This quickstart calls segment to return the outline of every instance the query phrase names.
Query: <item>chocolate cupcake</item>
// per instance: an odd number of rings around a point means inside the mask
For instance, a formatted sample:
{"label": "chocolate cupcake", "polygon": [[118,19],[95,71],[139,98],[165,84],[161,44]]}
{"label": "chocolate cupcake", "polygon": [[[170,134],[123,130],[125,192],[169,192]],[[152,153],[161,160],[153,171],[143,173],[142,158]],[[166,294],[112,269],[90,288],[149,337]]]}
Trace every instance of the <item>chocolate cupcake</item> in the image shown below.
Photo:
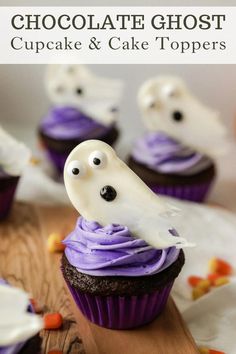
{"label": "chocolate cupcake", "polygon": [[68,155],[73,148],[83,141],[90,139],[99,139],[111,145],[115,143],[119,135],[119,131],[116,122],[118,115],[118,107],[121,94],[121,83],[116,80],[106,79],[98,77],[91,73],[86,67],[79,65],[55,65],[49,67],[46,84],[48,93],[53,105],[40,124],[38,131],[41,144],[44,148],[49,159],[60,174],[63,170],[64,164]]}
{"label": "chocolate cupcake", "polygon": [[30,157],[30,152],[28,148],[22,143],[17,141],[11,136],[7,133],[0,127],[0,220],[5,219],[8,215],[10,211],[19,179],[25,167],[29,161]]}
{"label": "chocolate cupcake", "polygon": [[128,163],[130,167],[154,192],[186,200],[198,202],[204,201],[214,181],[216,174],[216,168],[214,160],[214,156],[220,151],[224,151],[226,144],[225,138],[226,134],[225,128],[219,119],[217,113],[206,107],[195,98],[180,79],[171,77],[160,77],[146,82],[141,86],[138,96],[138,101],[147,132],[135,142],[133,149],[128,159]]}
{"label": "chocolate cupcake", "polygon": [[97,222],[88,222],[81,217],[78,221],[75,230],[64,242],[66,246],[65,254],[62,260],[62,272],[71,293],[77,305],[85,316],[91,321],[103,327],[121,329],[137,327],[151,321],[161,313],[167,301],[172,286],[184,263],[183,251],[179,251],[174,247],[163,250],[153,249],[141,239],[135,239],[126,227],[118,225],[109,225],[103,228]]}
{"label": "chocolate cupcake", "polygon": [[92,322],[108,328],[119,329],[133,328],[148,323],[161,313],[165,306],[172,286],[184,263],[184,254],[180,248],[190,246],[185,239],[179,236],[166,215],[172,214],[173,210],[156,196],[115,154],[114,150],[109,146],[101,141],[91,140],[81,144],[70,153],[65,166],[64,174],[66,190],[73,204],[82,216],[78,220],[75,229],[64,241],[66,247],[62,262],[62,272],[67,285],[78,308]]}
{"label": "chocolate cupcake", "polygon": [[69,107],[55,107],[50,110],[48,114],[41,123],[39,130],[40,139],[47,153],[48,157],[57,168],[58,172],[62,173],[66,159],[71,151],[80,143],[85,140],[94,139],[99,139],[113,146],[119,135],[119,132],[115,123],[105,126],[97,121],[90,118],[75,108]]}
{"label": "chocolate cupcake", "polygon": [[129,158],[128,165],[155,193],[162,194],[190,201],[201,202],[205,199],[210,189],[216,174],[216,168],[213,159],[194,150],[184,146],[176,140],[164,133],[147,133],[142,137],[136,141],[132,154]]}

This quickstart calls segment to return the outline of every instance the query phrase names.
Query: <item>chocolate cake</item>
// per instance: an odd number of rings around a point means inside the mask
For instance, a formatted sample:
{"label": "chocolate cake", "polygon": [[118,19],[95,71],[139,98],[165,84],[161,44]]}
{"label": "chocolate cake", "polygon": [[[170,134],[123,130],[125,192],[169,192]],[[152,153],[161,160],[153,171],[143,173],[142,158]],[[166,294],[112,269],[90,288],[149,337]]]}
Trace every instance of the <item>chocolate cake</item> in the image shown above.
{"label": "chocolate cake", "polygon": [[213,162],[205,169],[193,175],[178,175],[174,173],[165,173],[165,174],[157,172],[150,168],[137,161],[131,156],[130,156],[127,163],[130,168],[150,187],[154,186],[159,184],[165,186],[172,185],[170,186],[183,185],[190,185],[198,183],[206,183],[210,181],[215,177],[216,173],[216,168]]}
{"label": "chocolate cake", "polygon": [[179,274],[184,264],[185,260],[183,251],[181,250],[177,259],[173,264],[160,273],[144,277],[135,277],[103,276],[97,277],[79,272],[75,267],[70,264],[65,255],[63,254],[61,266],[62,272],[65,279],[70,285],[78,289],[82,292],[102,296],[117,295],[121,296],[124,295],[140,295],[150,293],[156,290],[159,290],[166,286],[166,284],[171,283]]}

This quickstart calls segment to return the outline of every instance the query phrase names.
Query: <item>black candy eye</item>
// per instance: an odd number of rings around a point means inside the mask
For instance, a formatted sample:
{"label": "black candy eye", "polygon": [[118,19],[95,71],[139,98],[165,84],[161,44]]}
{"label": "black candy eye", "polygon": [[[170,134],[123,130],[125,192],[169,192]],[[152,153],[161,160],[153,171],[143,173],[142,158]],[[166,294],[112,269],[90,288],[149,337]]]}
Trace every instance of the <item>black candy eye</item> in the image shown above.
{"label": "black candy eye", "polygon": [[94,159],[93,157],[93,161],[94,165],[98,165],[96,166],[100,165],[101,161],[100,159],[95,157]]}
{"label": "black candy eye", "polygon": [[89,156],[89,157],[88,161],[90,166],[94,169],[100,169],[106,166],[107,160],[106,154],[101,151],[95,150],[97,151],[92,152]]}
{"label": "black candy eye", "polygon": [[67,167],[67,173],[69,176],[77,179],[83,177],[86,173],[86,169],[85,165],[81,162],[77,160],[74,160],[70,162]]}
{"label": "black candy eye", "polygon": [[177,122],[179,122],[183,121],[184,118],[183,113],[182,113],[179,111],[174,111],[172,115],[173,120]]}
{"label": "black candy eye", "polygon": [[73,168],[72,171],[73,176],[74,175],[78,175],[80,171],[78,168]]}
{"label": "black candy eye", "polygon": [[100,196],[105,200],[109,202],[114,200],[116,198],[117,194],[116,190],[111,186],[109,185],[107,185],[103,187],[100,192]]}
{"label": "black candy eye", "polygon": [[81,87],[77,87],[79,88],[76,88],[76,94],[79,95],[83,95],[83,89]]}

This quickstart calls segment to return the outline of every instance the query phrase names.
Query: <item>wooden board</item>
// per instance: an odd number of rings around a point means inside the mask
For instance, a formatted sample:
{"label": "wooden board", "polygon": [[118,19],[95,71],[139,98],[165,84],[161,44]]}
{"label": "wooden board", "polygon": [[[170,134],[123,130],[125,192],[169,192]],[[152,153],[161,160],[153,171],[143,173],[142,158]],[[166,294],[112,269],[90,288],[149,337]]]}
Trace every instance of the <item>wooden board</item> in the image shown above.
{"label": "wooden board", "polygon": [[77,217],[76,212],[67,207],[43,207],[16,203],[8,220],[0,223],[0,276],[6,279],[13,285],[23,288],[44,305],[46,312],[61,312],[64,318],[63,328],[59,331],[42,331],[43,345],[42,354],[46,353],[50,350],[61,350],[66,354],[82,354],[86,348],[86,354],[147,354],[165,354],[182,353],[187,354],[198,353],[192,338],[172,300],[170,300],[166,309],[161,317],[146,327],[130,331],[113,331],[101,328],[90,323],[77,311],[76,319],[79,325],[77,326],[72,310],[67,292],[60,271],[60,254],[50,254],[47,250],[47,237],[50,232],[62,232],[67,235],[73,228]]}
{"label": "wooden board", "polygon": [[[130,353],[135,354],[190,354],[199,353],[199,352],[185,324],[172,299],[170,298],[166,308],[160,317],[149,324],[134,330],[108,330],[93,324],[86,320],[82,314],[78,311],[75,311],[80,335],[83,339],[84,348],[87,354],[126,354]],[[71,306],[74,306],[73,301]]]}

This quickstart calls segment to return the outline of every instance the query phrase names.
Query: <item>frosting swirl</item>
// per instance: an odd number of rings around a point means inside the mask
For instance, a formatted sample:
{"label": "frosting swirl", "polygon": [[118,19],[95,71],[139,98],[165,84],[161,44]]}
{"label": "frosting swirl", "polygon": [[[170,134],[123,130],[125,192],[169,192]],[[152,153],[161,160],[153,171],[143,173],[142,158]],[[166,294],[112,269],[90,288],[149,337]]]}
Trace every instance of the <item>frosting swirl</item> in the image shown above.
{"label": "frosting swirl", "polygon": [[212,163],[211,159],[205,155],[195,151],[192,149],[183,145],[179,142],[162,132],[149,132],[137,140],[132,153],[132,157],[137,161],[147,166],[153,170],[162,173],[168,173],[182,175],[192,175],[202,171],[211,165]]}
{"label": "frosting swirl", "polygon": [[[172,264],[177,258],[179,254],[179,250],[174,247],[162,250],[152,248],[143,240],[134,238],[129,231],[127,227],[115,224],[111,224],[103,227],[96,222],[92,222],[86,221],[83,217],[79,217],[75,229],[63,242],[66,246],[65,253],[69,262],[81,272],[89,275],[100,276],[146,276],[158,273]],[[170,232],[175,235],[174,231]]]}
{"label": "frosting swirl", "polygon": [[112,125],[108,126],[108,127],[94,120],[83,113],[77,109],[72,107],[52,107],[42,121],[40,126],[43,132],[49,136],[53,138],[64,139],[76,139],[83,138],[81,139],[99,138],[99,136],[104,134],[111,129]]}

